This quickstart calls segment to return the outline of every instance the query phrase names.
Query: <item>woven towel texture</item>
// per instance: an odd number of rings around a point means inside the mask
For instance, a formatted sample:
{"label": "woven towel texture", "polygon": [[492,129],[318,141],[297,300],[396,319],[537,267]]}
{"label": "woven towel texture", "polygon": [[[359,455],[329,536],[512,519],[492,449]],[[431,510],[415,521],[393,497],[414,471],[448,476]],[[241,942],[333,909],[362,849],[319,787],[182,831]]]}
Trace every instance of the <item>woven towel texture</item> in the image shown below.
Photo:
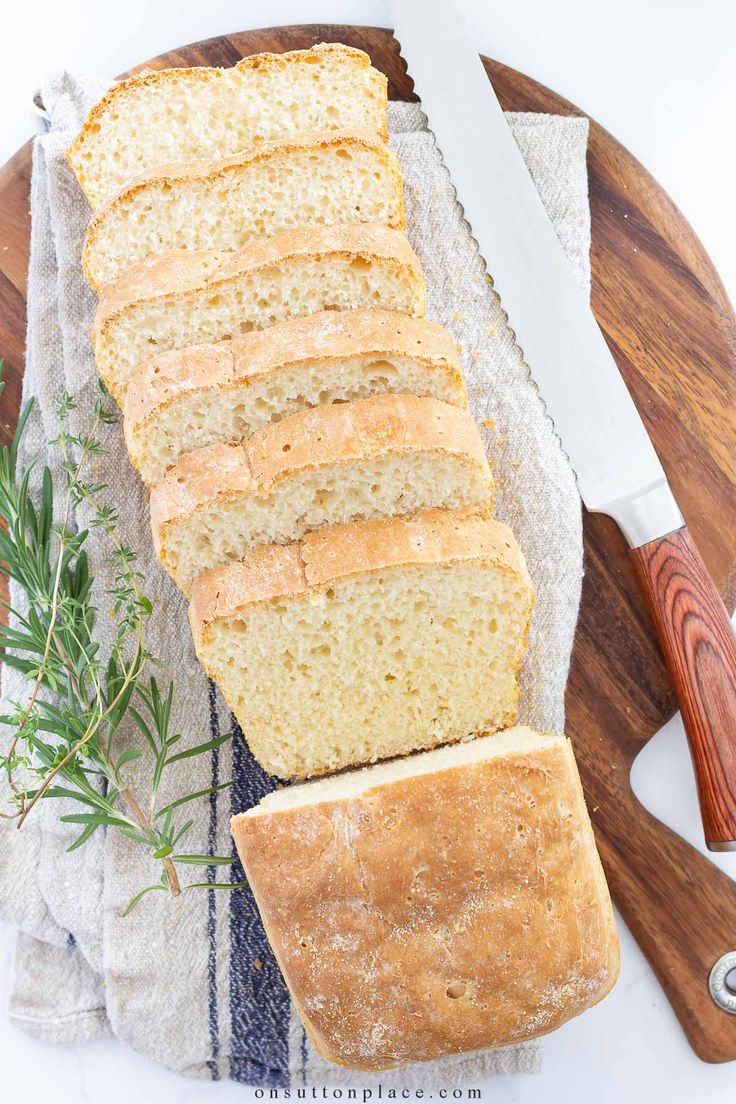
{"label": "woven towel texture", "polygon": [[[140,888],[157,878],[156,865],[120,835],[96,833],[82,849],[66,854],[75,826],[60,824],[61,801],[41,806],[20,833],[3,823],[0,915],[20,928],[10,1015],[26,1029],[45,1039],[69,1043],[113,1033],[143,1054],[185,1073],[262,1085],[367,1084],[375,1075],[354,1075],[322,1062],[308,1043],[265,938],[249,891],[191,891],[175,902],[151,893],[127,919],[121,918],[123,904]],[[522,673],[521,720],[544,729],[562,729],[564,690],[579,599],[582,570],[581,516],[574,480],[489,281],[433,140],[418,105],[390,104],[391,144],[404,169],[408,233],[427,275],[429,316],[447,326],[461,345],[472,410],[481,427],[498,483],[497,516],[513,526],[538,591],[528,654]],[[37,397],[20,461],[42,456],[62,483],[58,452],[47,444],[57,432],[54,398],[65,388],[77,398],[70,428],[81,432],[90,425],[97,376],[89,340],[96,299],[80,272],[79,257],[90,211],[62,155],[88,109],[104,88],[62,72],[42,89],[51,125],[35,142],[32,191],[32,245],[28,303],[28,340],[24,398]],[[120,426],[105,432],[106,454],[95,461],[95,477],[112,485],[124,541],[136,549],[155,612],[150,622],[149,645],[162,662],[157,678],[176,685],[174,726],[192,740],[228,731],[234,721],[195,660],[183,601],[151,551],[146,492],[126,459]],[[512,114],[510,126],[582,286],[589,286],[589,218],[585,162],[587,120]],[[212,755],[176,764],[168,783],[171,796],[234,778],[233,787],[197,804],[188,850],[230,853],[228,816],[253,804],[272,787],[237,732],[234,740]],[[506,1072],[530,1072],[540,1068],[540,1044],[531,1043],[381,1075],[383,1085],[455,1085]],[[111,577],[101,542],[87,542],[98,580],[101,639],[109,642],[113,628],[103,590]],[[4,702],[22,700],[27,691],[16,672],[3,670]],[[88,521],[81,507],[73,520],[81,528]]]}

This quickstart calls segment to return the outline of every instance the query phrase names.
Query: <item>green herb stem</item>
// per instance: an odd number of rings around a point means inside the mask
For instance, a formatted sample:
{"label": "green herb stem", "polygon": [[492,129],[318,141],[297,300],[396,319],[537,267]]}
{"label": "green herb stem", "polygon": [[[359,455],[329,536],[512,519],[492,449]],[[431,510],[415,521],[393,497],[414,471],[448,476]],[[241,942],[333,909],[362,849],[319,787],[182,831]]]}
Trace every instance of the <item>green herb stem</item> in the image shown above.
{"label": "green herb stem", "polygon": [[[63,427],[75,401],[65,393],[57,401],[60,431],[55,443],[60,449],[66,489],[59,523],[53,524],[53,479],[49,468],[42,469],[40,495],[30,493],[33,464],[17,472],[18,450],[33,404],[23,409],[11,448],[0,448],[0,512],[6,523],[0,531],[0,571],[20,587],[28,603],[25,613],[5,606],[16,627],[0,626],[2,661],[24,673],[32,683],[28,702],[0,720],[14,729],[7,751],[0,754],[0,765],[10,786],[11,811],[0,810],[0,817],[16,820],[19,829],[39,801],[60,798],[75,800],[82,810],[61,816],[61,820],[82,827],[70,851],[84,844],[98,828],[119,832],[145,849],[160,866],[160,881],[144,888],[127,904],[126,915],[152,890],[163,890],[175,898],[185,889],[224,883],[181,883],[176,864],[216,866],[232,862],[232,857],[174,853],[195,822],[192,818],[180,826],[174,821],[180,807],[226,788],[227,783],[178,796],[159,809],[158,796],[167,766],[211,751],[230,738],[230,734],[174,750],[183,737],[169,731],[173,707],[173,683],[163,692],[146,670],[153,659],[146,646],[145,625],[154,607],[142,591],[135,553],[119,538],[117,511],[100,500],[107,485],[86,482],[82,475],[89,458],[103,453],[97,434],[116,419],[102,387],[90,433],[74,436]],[[72,508],[83,503],[89,508],[90,526],[107,541],[114,580],[108,588],[116,618],[116,633],[109,655],[103,660],[101,643],[96,636],[92,578],[84,546],[90,531],[71,532]],[[150,793],[144,802],[132,789],[126,772],[130,763],[147,755],[151,765]],[[142,746],[117,750],[117,731],[127,717],[142,737]]]}

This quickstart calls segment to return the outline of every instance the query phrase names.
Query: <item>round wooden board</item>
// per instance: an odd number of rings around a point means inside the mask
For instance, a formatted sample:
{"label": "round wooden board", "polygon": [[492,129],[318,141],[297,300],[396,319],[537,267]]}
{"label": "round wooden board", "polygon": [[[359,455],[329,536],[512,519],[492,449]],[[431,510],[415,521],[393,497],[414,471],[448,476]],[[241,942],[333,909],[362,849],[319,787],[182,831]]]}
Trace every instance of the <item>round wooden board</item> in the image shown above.
{"label": "round wooden board", "polygon": [[[656,971],[697,1053],[708,1062],[736,1059],[736,1018],[717,1009],[708,996],[707,977],[713,961],[736,945],[736,884],[652,817],[635,800],[628,781],[631,763],[645,742],[672,715],[676,704],[655,635],[632,571],[624,541],[609,519],[590,515],[585,518],[586,577],[567,698],[568,731],[573,740],[606,871],[617,903]],[[665,466],[678,499],[713,576],[732,609],[736,583],[736,481],[734,439],[736,320],[715,270],[684,217],[641,165],[603,129],[591,120],[589,167],[592,226],[593,308]],[[3,438],[7,441],[17,415],[25,338],[25,291],[30,228],[29,210],[30,143],[0,170],[0,354],[6,359]],[[231,65],[254,51],[300,49],[319,41],[342,41],[366,50],[389,78],[389,95],[397,100],[414,98],[396,41],[387,30],[341,26],[299,26],[233,34],[180,48],[146,63],[148,67]],[[486,70],[505,109],[580,115],[581,111],[524,75],[485,58]],[[581,386],[585,386],[585,365],[580,365]]]}

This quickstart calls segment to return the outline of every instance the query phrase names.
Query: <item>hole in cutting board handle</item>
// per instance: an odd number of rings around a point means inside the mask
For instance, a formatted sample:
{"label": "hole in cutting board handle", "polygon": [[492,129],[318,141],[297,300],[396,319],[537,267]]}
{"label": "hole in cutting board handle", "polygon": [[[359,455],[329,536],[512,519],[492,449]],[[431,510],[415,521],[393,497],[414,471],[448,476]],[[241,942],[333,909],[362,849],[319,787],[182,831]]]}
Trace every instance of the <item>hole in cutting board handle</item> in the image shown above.
{"label": "hole in cutting board handle", "polygon": [[708,986],[713,1001],[722,1009],[729,1014],[736,1015],[736,950],[725,954],[715,963],[709,975]]}

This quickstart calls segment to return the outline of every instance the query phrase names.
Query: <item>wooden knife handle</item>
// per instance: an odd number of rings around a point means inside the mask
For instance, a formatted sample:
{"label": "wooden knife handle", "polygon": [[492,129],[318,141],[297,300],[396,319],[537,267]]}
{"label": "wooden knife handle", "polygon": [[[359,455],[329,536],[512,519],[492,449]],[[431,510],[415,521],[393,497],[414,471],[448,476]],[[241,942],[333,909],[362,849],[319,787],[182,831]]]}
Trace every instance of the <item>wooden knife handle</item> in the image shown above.
{"label": "wooden knife handle", "polygon": [[713,850],[736,850],[736,637],[725,607],[687,528],[683,528],[631,551],[635,567],[655,623],[667,666],[678,698],[694,764],[706,845]]}

